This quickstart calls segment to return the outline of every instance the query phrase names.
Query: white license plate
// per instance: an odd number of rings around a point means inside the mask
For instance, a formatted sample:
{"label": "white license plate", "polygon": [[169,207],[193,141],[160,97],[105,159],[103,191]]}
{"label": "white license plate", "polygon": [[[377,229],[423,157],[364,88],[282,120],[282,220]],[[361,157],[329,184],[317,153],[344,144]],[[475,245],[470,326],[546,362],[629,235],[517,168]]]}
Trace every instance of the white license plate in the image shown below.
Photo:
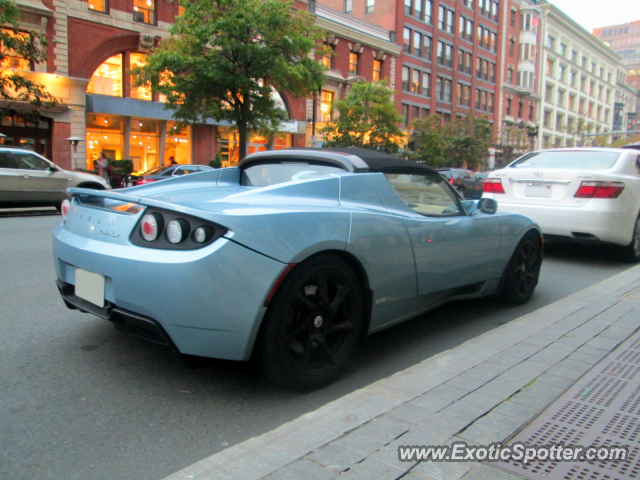
{"label": "white license plate", "polygon": [[527,185],[525,192],[525,196],[530,197],[537,197],[550,198],[552,192],[551,185]]}
{"label": "white license plate", "polygon": [[75,272],[75,295],[96,305],[103,308],[104,306],[105,277],[76,267]]}
{"label": "white license plate", "polygon": [[129,187],[133,186],[133,182],[128,182],[127,181],[126,186]]}

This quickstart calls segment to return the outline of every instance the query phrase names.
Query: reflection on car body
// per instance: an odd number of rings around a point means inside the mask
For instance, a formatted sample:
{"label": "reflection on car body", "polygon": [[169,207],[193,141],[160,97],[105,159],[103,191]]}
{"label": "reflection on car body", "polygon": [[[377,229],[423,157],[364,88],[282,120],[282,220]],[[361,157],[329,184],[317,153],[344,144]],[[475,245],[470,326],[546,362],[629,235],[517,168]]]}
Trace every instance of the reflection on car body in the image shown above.
{"label": "reflection on car body", "polygon": [[[517,305],[529,300],[537,283],[542,257],[540,229],[526,216],[495,212],[494,201],[463,201],[444,178],[430,167],[373,151],[357,149],[289,149],[253,154],[241,161],[238,167],[214,170],[111,193],[97,193],[75,188],[72,200],[64,205],[65,220],[54,230],[54,255],[59,289],[67,305],[110,320],[129,333],[175,347],[180,353],[235,360],[254,358],[267,377],[276,384],[302,389],[317,388],[333,380],[349,363],[362,337],[423,313],[448,301],[494,295]],[[111,236],[100,237],[92,227],[97,221],[110,225]]]}

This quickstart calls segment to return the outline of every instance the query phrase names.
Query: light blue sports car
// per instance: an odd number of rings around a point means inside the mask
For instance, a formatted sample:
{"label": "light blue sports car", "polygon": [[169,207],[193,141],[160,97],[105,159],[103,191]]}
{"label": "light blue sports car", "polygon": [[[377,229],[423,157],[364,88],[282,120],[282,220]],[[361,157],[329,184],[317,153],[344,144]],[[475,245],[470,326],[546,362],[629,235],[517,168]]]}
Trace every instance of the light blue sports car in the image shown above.
{"label": "light blue sports car", "polygon": [[251,154],[236,167],[198,173],[143,186],[114,191],[70,189],[71,199],[62,203],[63,222],[54,229],[53,242],[58,287],[67,306],[102,317],[128,333],[174,347],[181,354],[236,360],[254,359],[272,382],[304,390],[317,388],[333,380],[351,359],[360,340],[366,335],[412,318],[449,301],[493,295],[516,305],[528,301],[537,283],[542,259],[541,229],[528,217],[497,212],[496,200],[464,201],[441,175],[429,167],[376,152],[357,149],[291,149]]}

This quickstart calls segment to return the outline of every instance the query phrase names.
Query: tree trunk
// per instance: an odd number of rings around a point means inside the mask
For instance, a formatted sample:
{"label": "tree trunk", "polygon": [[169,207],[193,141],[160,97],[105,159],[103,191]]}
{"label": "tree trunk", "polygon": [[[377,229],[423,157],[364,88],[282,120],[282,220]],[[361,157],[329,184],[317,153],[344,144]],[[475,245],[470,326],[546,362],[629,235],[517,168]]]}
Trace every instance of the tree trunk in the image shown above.
{"label": "tree trunk", "polygon": [[239,144],[239,161],[247,156],[248,144],[248,140],[249,140],[248,136],[249,132],[245,124],[238,123],[237,128],[238,126]]}

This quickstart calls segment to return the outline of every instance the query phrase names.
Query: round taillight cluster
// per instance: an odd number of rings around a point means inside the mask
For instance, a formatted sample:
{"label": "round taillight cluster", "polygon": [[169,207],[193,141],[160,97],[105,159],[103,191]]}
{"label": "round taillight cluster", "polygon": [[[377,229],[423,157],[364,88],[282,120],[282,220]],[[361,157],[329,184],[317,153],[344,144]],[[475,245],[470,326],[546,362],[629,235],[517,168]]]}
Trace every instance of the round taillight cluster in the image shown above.
{"label": "round taillight cluster", "polygon": [[138,233],[132,237],[133,244],[155,248],[182,249],[189,249],[198,248],[218,238],[227,231],[223,228],[212,225],[204,225],[202,219],[192,218],[184,218],[175,212],[151,211],[143,215],[139,224]]}
{"label": "round taillight cluster", "polygon": [[64,199],[61,204],[60,211],[64,220],[66,220],[70,211],[70,207],[71,205],[69,200],[68,199]]}
{"label": "round taillight cluster", "polygon": [[141,230],[141,234],[144,239],[149,242],[153,242],[157,239],[162,226],[162,218],[159,214],[155,213],[145,214],[142,219],[140,230]]}

